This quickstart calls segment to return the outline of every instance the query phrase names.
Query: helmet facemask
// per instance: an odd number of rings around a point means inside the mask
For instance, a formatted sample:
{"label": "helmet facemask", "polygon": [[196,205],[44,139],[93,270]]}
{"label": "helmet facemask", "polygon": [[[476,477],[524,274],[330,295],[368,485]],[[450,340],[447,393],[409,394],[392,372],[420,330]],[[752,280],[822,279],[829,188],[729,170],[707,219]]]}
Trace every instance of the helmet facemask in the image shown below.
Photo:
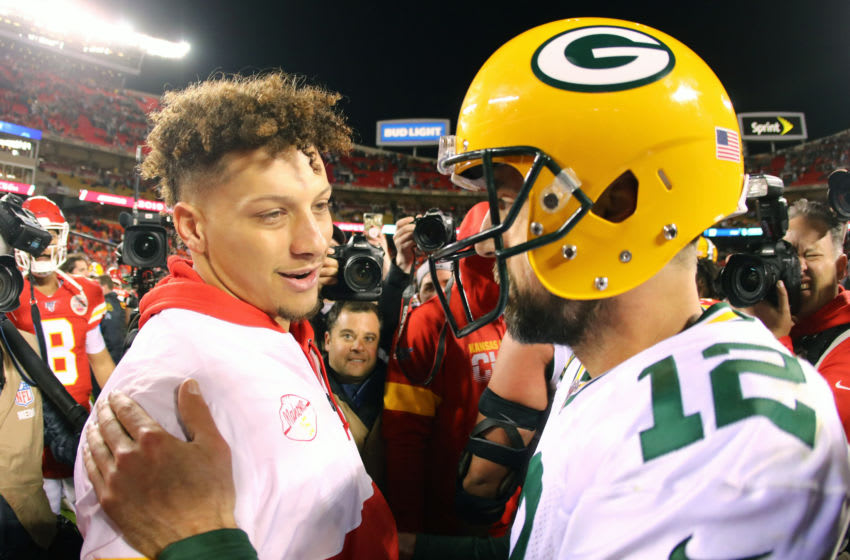
{"label": "helmet facemask", "polygon": [[[445,147],[455,145],[450,141],[442,141],[439,168],[445,173],[451,173],[453,182],[468,190],[486,190],[488,197],[490,227],[444,247],[429,255],[429,266],[433,279],[436,275],[436,263],[453,262],[454,282],[458,285],[465,322],[463,326],[451,312],[447,297],[441,291],[437,294],[455,336],[462,337],[480,328],[501,316],[507,303],[510,284],[505,259],[561,239],[590,211],[593,203],[580,188],[580,183],[572,171],[558,166],[550,156],[535,148],[526,146],[491,148],[451,155],[446,153]],[[494,247],[495,268],[499,281],[499,296],[495,307],[475,317],[459,274],[457,262],[476,253],[474,245],[491,239]],[[573,200],[572,209],[557,229],[548,233],[536,232],[535,224],[529,224],[529,240],[506,248],[503,236],[513,225],[543,171],[554,179],[544,188],[537,188],[542,204],[553,212],[564,212]],[[509,208],[500,209],[499,188],[495,178],[498,165],[510,165],[518,170],[524,168],[523,182]]]}

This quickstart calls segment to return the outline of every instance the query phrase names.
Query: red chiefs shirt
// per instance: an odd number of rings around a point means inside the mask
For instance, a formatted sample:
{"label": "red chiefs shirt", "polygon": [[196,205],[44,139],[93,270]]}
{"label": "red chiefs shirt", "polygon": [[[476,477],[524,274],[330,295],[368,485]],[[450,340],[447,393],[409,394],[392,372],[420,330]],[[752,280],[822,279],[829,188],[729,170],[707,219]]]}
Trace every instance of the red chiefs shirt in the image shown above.
{"label": "red chiefs shirt", "polygon": [[[396,342],[388,368],[382,425],[386,462],[386,496],[395,515],[399,531],[422,532],[448,535],[463,534],[465,525],[455,513],[454,501],[458,462],[476,422],[479,398],[488,384],[505,329],[504,321],[500,318],[461,339],[455,338],[449,328],[445,343],[445,353],[439,368],[431,381],[426,381],[434,365],[441,330],[446,323],[445,313],[436,297],[410,312]],[[499,290],[492,277],[493,260],[475,256],[460,260],[460,273],[473,315],[479,317],[496,306]],[[472,209],[462,223],[460,239],[477,230],[486,209],[486,202],[477,213]],[[453,285],[450,300],[453,314],[457,319],[463,316],[457,285]]]}
{"label": "red chiefs shirt", "polygon": [[[102,289],[98,284],[86,278],[77,276],[73,278],[58,271],[60,288],[50,297],[35,289],[35,295],[40,315],[48,356],[48,362],[53,372],[76,401],[88,408],[88,400],[92,390],[88,357],[86,351],[86,337],[89,330],[98,326],[106,310]],[[25,278],[24,287],[20,297],[20,307],[7,315],[16,327],[31,333],[35,333],[31,317],[29,280]]]}

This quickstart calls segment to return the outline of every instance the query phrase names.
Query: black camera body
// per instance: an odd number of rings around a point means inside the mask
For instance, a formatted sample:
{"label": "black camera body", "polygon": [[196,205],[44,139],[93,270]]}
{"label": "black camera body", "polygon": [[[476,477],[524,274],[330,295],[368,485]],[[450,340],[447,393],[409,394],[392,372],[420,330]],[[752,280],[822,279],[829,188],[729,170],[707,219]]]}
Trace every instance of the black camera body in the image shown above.
{"label": "black camera body", "polygon": [[51,241],[51,236],[32,213],[22,207],[22,198],[12,194],[8,194],[0,198],[0,231],[5,242],[13,248],[27,252],[34,256],[40,255],[49,245]]}
{"label": "black camera body", "polygon": [[422,216],[414,218],[414,225],[413,238],[418,248],[425,253],[431,253],[456,240],[456,233],[454,219],[451,215],[443,212],[438,209],[430,209]]}
{"label": "black camera body", "polygon": [[782,280],[788,293],[790,309],[793,315],[799,309],[801,277],[801,269],[796,249],[783,239],[789,224],[787,201],[781,196],[784,186],[780,178],[768,175],[752,175],[748,180],[750,184],[756,183],[762,187],[756,196],[748,197],[747,201],[748,213],[756,218],[762,228],[762,235],[748,242],[742,252],[731,256],[721,272],[720,282],[723,293],[735,307],[748,307],[766,299],[775,305],[778,301],[776,282]]}
{"label": "black camera body", "polygon": [[383,271],[384,253],[383,249],[373,246],[362,233],[355,233],[346,244],[334,247],[334,252],[331,256],[339,262],[339,268],[336,284],[324,286],[321,292],[321,297],[333,300],[366,301],[376,300],[381,296]]}
{"label": "black camera body", "polygon": [[120,263],[139,268],[166,268],[168,252],[168,238],[167,227],[171,227],[172,222],[170,216],[152,212],[138,212],[133,214],[121,213],[120,222],[125,229],[120,258]]}
{"label": "black camera body", "polygon": [[24,251],[34,256],[40,255],[49,245],[51,241],[51,234],[41,225],[33,214],[22,207],[22,198],[12,194],[8,194],[0,198],[0,313],[12,311],[19,306],[19,298],[23,288],[23,277],[17,266],[12,249]]}

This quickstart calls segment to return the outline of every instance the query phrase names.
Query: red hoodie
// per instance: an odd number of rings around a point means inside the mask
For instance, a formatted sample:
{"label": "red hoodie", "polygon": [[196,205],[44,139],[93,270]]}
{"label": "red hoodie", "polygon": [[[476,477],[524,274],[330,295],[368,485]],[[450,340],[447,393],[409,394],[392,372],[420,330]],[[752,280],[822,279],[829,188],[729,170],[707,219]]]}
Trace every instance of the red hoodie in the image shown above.
{"label": "red hoodie", "polygon": [[[821,357],[816,365],[818,371],[826,380],[832,389],[838,411],[843,424],[846,436],[850,439],[850,338],[847,338]],[[795,343],[802,337],[818,333],[835,326],[850,323],[850,292],[839,286],[839,293],[833,300],[808,317],[793,326],[789,336]]]}
{"label": "red hoodie", "polygon": [[[446,325],[445,315],[437,298],[432,298],[410,313],[396,343],[389,365],[385,392],[382,431],[386,447],[386,493],[400,531],[422,532],[447,535],[463,534],[464,523],[454,514],[454,500],[458,463],[476,421],[480,396],[488,384],[505,328],[501,318],[461,339],[456,339]],[[460,260],[460,272],[474,318],[496,307],[499,290],[492,276],[493,260],[474,256]],[[478,231],[487,210],[487,203],[481,203],[468,212],[461,226],[460,239]],[[431,383],[425,384],[435,362],[440,333],[444,326],[447,330],[444,357]],[[463,317],[457,285],[453,285],[450,303],[455,317]]]}

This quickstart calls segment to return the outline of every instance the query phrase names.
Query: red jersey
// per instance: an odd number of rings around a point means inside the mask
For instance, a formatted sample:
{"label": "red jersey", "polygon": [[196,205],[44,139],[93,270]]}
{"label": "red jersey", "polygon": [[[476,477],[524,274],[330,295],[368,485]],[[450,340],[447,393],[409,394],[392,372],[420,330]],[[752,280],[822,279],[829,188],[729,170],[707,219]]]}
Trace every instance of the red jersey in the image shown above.
{"label": "red jersey", "polygon": [[[500,318],[463,338],[455,338],[446,324],[445,314],[437,298],[433,298],[410,312],[389,362],[385,391],[382,430],[386,447],[386,496],[395,515],[399,531],[422,532],[447,535],[464,534],[464,524],[454,513],[454,499],[459,460],[476,423],[479,398],[488,384],[505,329],[504,321]],[[495,307],[499,292],[492,275],[493,260],[476,256],[460,260],[460,272],[472,312],[476,317]],[[441,329],[448,329],[445,341],[445,353],[439,368],[430,383],[425,384],[434,365]],[[463,317],[457,285],[453,285],[450,301],[454,317]]]}
{"label": "red jersey", "polygon": [[[51,369],[75,400],[88,408],[88,400],[92,390],[88,357],[86,351],[86,337],[89,330],[98,326],[106,310],[103,293],[99,285],[88,278],[78,276],[72,277],[57,270],[60,286],[52,296],[45,295],[35,288],[35,293]],[[30,289],[29,280],[25,279],[18,309],[8,314],[14,325],[20,329],[35,334],[30,307]]]}
{"label": "red jersey", "polygon": [[[86,339],[88,331],[98,326],[106,309],[102,290],[98,284],[86,278],[77,276],[73,277],[57,271],[60,287],[52,296],[46,296],[36,287],[34,291],[41,319],[50,368],[76,401],[89,410],[89,399],[92,389],[89,362],[86,350]],[[30,303],[30,281],[25,278],[19,308],[7,315],[17,328],[34,334]],[[64,478],[72,475],[72,467],[56,463],[47,449],[45,454],[44,475],[48,478]]]}

